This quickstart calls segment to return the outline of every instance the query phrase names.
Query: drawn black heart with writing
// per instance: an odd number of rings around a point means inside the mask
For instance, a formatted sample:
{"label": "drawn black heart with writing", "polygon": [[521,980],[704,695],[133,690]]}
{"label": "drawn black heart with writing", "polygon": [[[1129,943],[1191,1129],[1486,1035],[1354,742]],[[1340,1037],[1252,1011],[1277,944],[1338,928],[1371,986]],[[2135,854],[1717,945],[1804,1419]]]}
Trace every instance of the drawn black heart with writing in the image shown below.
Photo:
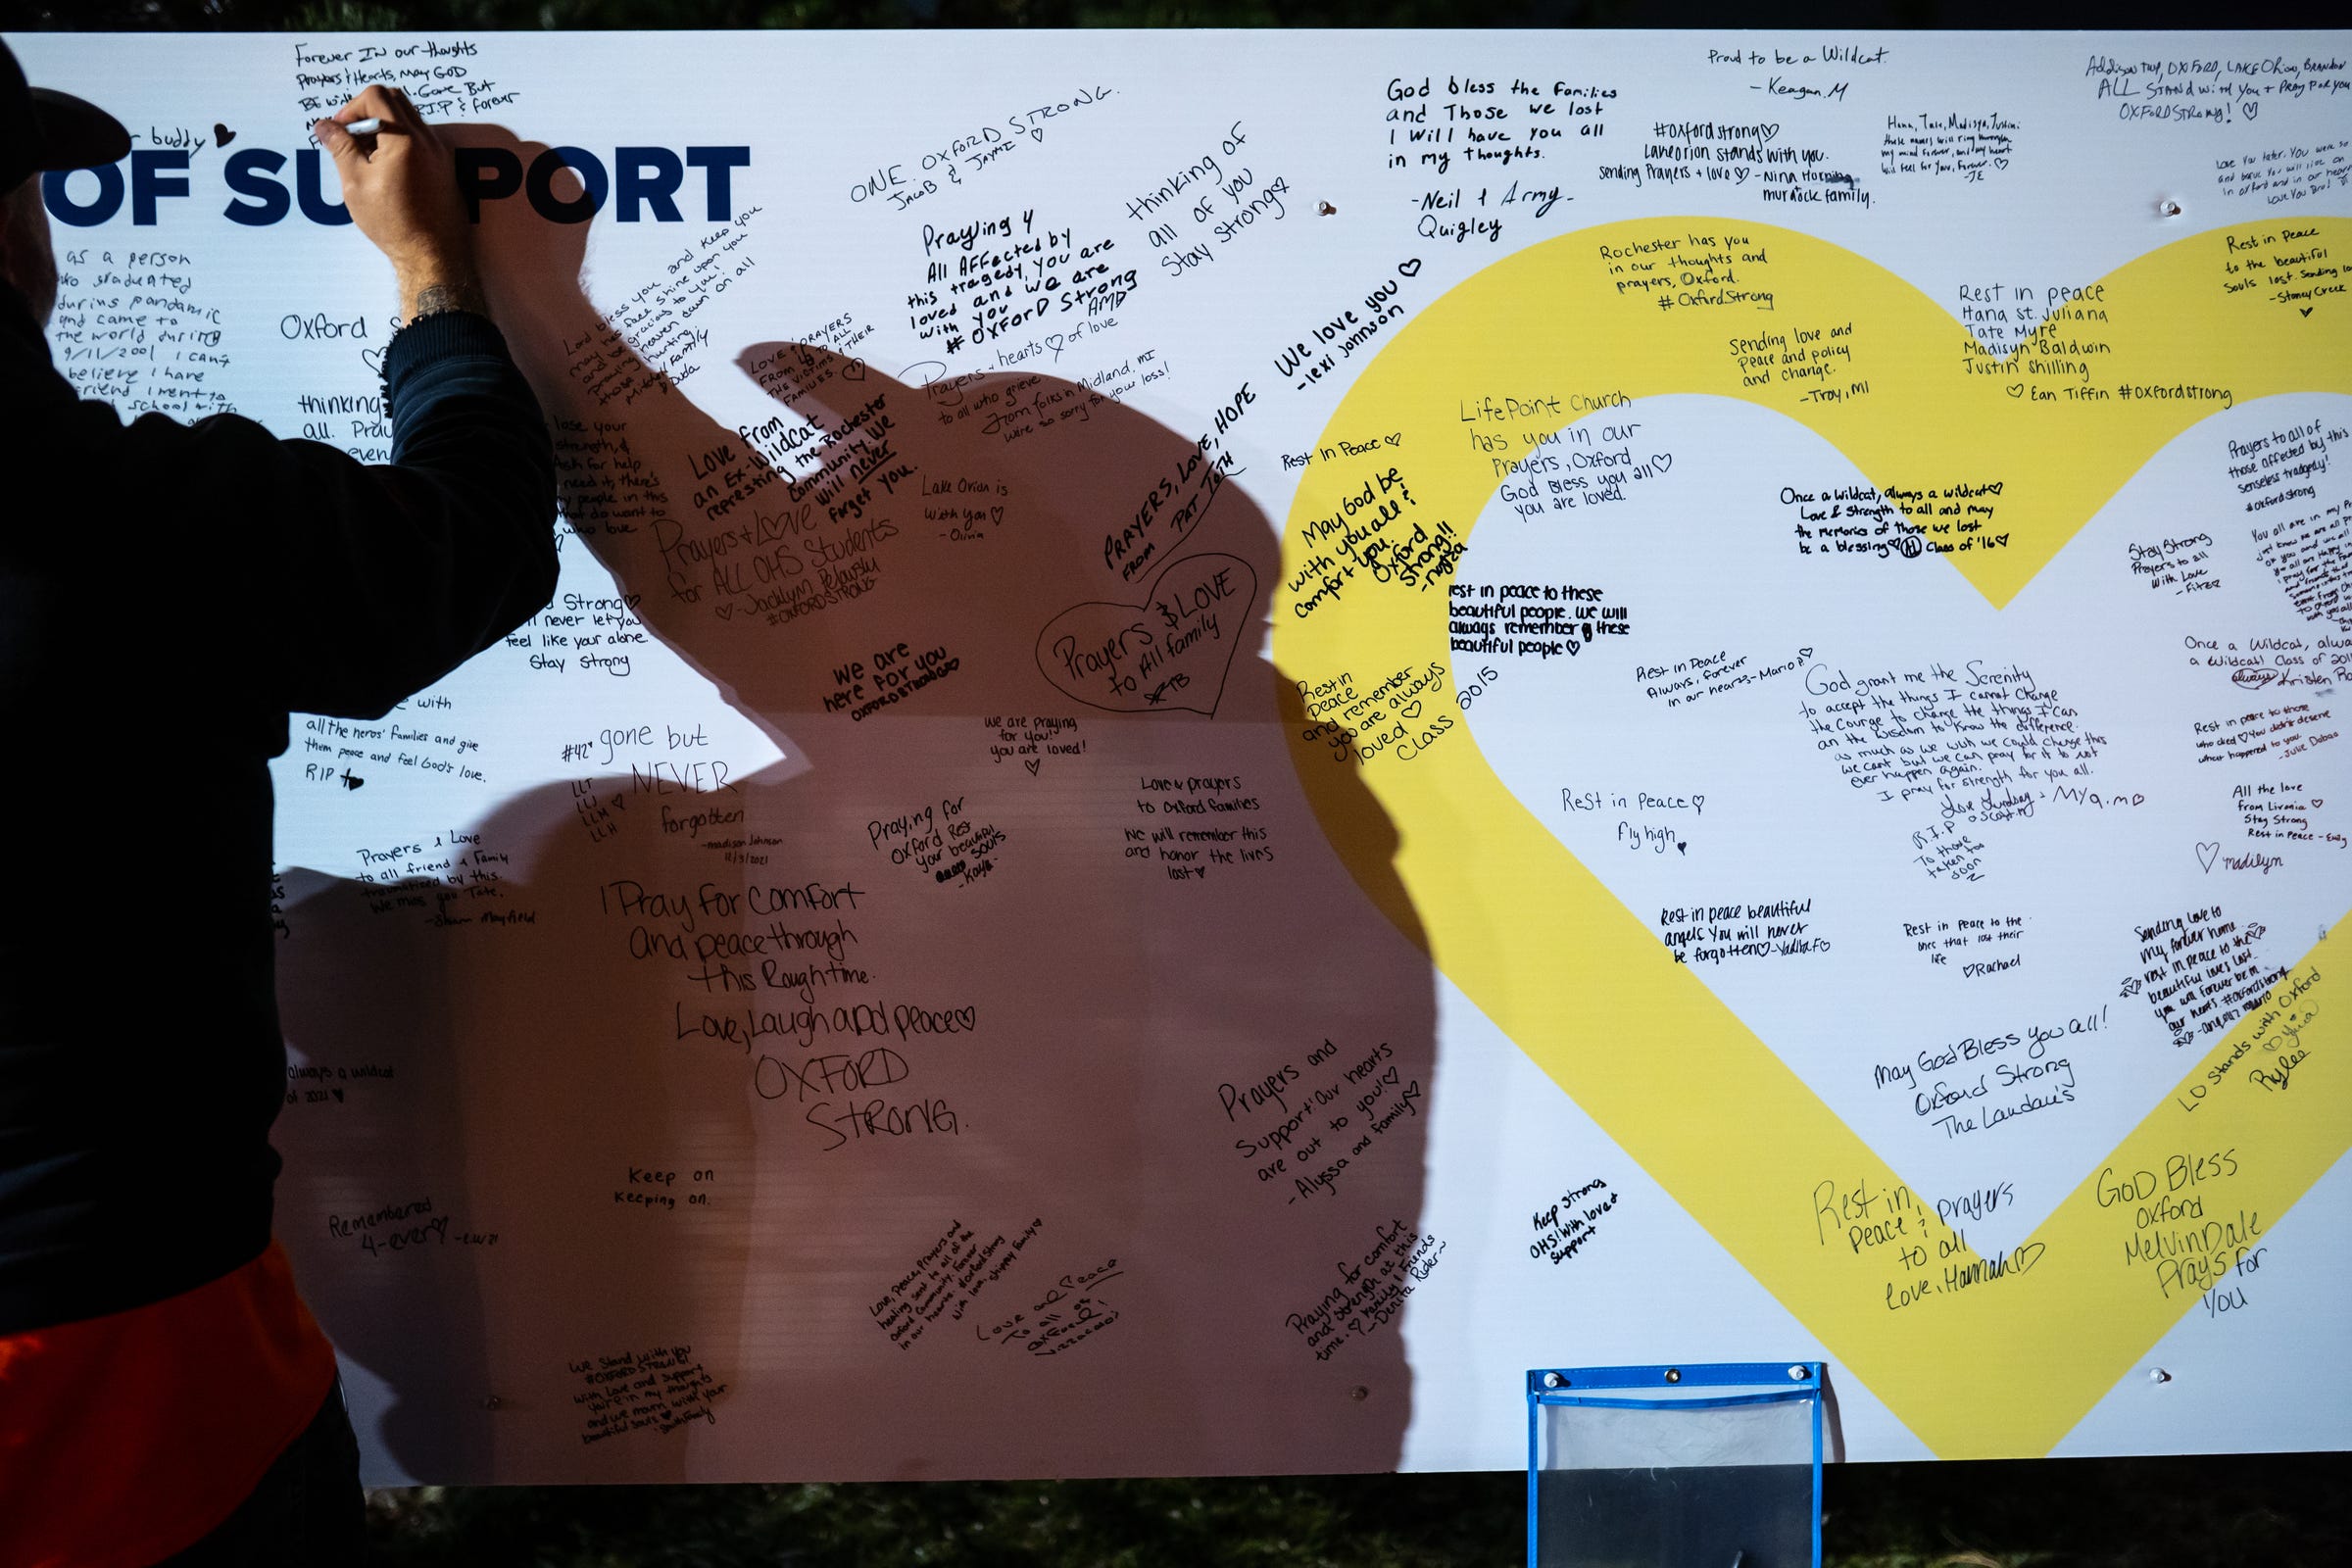
{"label": "drawn black heart with writing", "polygon": [[1088,706],[1111,711],[1153,712],[1183,710],[1213,715],[1233,658],[1243,641],[1257,635],[1249,619],[1257,590],[1254,573],[1247,561],[1210,552],[1173,562],[1152,581],[1142,604],[1084,602],[1060,612],[1040,632],[1036,654],[1041,670],[1057,689]]}
{"label": "drawn black heart with writing", "polygon": [[217,146],[225,148],[234,138],[236,133],[226,127],[223,123],[217,122],[213,128]]}

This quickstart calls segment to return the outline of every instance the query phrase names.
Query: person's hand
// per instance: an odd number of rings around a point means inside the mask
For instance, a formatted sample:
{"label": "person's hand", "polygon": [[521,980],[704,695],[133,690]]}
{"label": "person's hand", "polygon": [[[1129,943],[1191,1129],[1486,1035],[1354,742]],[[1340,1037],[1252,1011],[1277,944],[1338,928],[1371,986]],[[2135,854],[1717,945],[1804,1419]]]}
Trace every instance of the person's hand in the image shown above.
{"label": "person's hand", "polygon": [[[396,272],[404,320],[444,309],[486,310],[473,264],[472,235],[457,188],[451,151],[401,90],[378,84],[367,87],[312,129],[336,164],[346,205],[356,226],[390,259]],[[382,122],[373,136],[355,137],[342,127],[365,117]]]}

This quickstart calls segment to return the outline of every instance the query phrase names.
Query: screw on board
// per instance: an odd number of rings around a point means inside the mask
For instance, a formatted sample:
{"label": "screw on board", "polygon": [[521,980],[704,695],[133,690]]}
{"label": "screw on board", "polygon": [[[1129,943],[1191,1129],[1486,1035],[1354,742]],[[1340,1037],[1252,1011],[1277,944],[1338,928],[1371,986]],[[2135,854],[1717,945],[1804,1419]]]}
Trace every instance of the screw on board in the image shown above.
{"label": "screw on board", "polygon": [[2176,199],[2169,197],[2163,197],[2157,203],[2157,211],[2160,217],[2170,219],[2180,217],[2183,212],[2182,204]]}
{"label": "screw on board", "polygon": [[1366,1386],[1357,1386],[1350,1390],[1349,1397],[1353,1400],[1360,1402],[1368,1399],[1370,1391]]}

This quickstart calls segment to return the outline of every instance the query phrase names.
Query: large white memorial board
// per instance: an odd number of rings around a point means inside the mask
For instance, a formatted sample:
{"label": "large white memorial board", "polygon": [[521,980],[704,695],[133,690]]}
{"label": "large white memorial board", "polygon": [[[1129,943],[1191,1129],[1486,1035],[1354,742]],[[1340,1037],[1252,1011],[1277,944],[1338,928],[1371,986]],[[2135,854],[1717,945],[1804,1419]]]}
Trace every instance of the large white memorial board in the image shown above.
{"label": "large white memorial board", "polygon": [[1520,1463],[1520,1368],[1542,1364],[1827,1357],[1847,1454],[1870,1458],[2334,1447],[2352,1441],[2345,915],[2352,899],[2352,35],[1621,34],[513,35],[16,38],[30,77],[108,103],[136,133],[124,166],[56,181],[60,365],[88,393],[191,418],[230,411],[381,461],[389,286],[304,128],[367,81],[396,81],[457,140],[500,317],[554,420],[564,482],[563,585],[547,612],[381,722],[305,719],[277,769],[281,991],[290,1049],[278,1230],[342,1351],[374,1480],[717,1480],[1499,1467]]}

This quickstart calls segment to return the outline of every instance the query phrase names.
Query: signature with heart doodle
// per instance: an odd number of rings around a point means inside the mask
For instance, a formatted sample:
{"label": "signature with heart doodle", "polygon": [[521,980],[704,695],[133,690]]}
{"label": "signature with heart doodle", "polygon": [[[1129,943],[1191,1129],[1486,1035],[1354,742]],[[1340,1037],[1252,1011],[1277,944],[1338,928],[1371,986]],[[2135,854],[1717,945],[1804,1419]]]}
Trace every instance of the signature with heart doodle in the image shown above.
{"label": "signature with heart doodle", "polygon": [[1046,756],[1080,757],[1088,753],[1088,740],[1077,733],[1079,721],[1074,717],[1040,715],[1036,717],[991,715],[985,722],[991,736],[988,752],[993,764],[1016,759],[1031,777],[1039,776]]}

